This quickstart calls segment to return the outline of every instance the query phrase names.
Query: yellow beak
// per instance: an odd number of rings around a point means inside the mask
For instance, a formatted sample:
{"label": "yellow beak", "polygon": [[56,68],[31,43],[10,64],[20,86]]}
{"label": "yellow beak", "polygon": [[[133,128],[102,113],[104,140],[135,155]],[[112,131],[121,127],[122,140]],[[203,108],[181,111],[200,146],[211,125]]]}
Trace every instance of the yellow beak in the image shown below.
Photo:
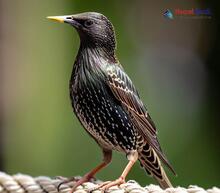
{"label": "yellow beak", "polygon": [[64,23],[65,19],[69,16],[48,16],[47,19],[48,19],[59,22]]}

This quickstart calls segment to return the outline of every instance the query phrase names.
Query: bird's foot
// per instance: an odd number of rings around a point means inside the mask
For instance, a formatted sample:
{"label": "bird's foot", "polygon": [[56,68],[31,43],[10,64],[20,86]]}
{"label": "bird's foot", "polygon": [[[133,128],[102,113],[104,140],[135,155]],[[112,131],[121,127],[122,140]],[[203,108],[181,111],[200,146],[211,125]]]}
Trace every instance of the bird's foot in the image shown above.
{"label": "bird's foot", "polygon": [[65,178],[61,176],[57,176],[56,179],[58,179],[62,181],[58,184],[57,188],[58,192],[59,192],[62,185],[67,184],[73,181],[77,181],[80,180],[75,177]]}
{"label": "bird's foot", "polygon": [[95,178],[89,173],[87,174],[85,174],[82,178],[72,177],[69,178],[64,180],[57,186],[58,192],[60,191],[60,187],[65,184],[67,184],[71,182],[74,182],[74,184],[70,192],[71,193],[73,193],[76,189],[76,188],[85,182],[87,182],[91,180],[93,178]]}
{"label": "bird's foot", "polygon": [[102,183],[94,188],[89,190],[89,192],[91,192],[97,190],[101,190],[101,192],[107,192],[108,189],[114,186],[120,186],[120,185],[125,183],[125,179],[123,177],[119,177],[119,178],[113,181],[107,181]]}

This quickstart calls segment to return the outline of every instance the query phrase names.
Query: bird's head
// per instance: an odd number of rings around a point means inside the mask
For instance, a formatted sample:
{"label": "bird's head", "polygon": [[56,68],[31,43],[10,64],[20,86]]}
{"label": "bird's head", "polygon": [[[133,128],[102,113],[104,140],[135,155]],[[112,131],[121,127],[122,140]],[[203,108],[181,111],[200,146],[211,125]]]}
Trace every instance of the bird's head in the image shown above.
{"label": "bird's head", "polygon": [[114,52],[116,43],[115,38],[114,30],[113,26],[109,20],[103,15],[99,13],[93,12],[84,12],[86,13],[82,13],[73,15],[57,16],[51,16],[46,18],[60,22],[69,24],[75,28],[79,34],[81,41],[81,43],[85,46],[94,46],[104,48]]}

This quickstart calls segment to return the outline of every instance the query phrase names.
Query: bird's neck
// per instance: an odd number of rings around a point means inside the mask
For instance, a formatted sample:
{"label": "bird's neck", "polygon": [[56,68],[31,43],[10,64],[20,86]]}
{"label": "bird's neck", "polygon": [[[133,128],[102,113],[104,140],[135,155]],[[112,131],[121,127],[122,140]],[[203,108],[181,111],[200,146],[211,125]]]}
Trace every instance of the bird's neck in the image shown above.
{"label": "bird's neck", "polygon": [[104,60],[110,64],[111,63],[117,63],[117,59],[115,53],[115,48],[113,46],[109,46],[101,45],[89,42],[84,43],[86,42],[81,41],[80,47],[78,53],[78,55],[85,56],[87,56],[89,60],[90,59],[94,58]]}
{"label": "bird's neck", "polygon": [[94,46],[86,46],[81,44],[76,59],[73,69],[72,75],[71,78],[71,84],[77,83],[77,87],[82,87],[83,89],[82,85],[92,85],[93,83],[97,85],[100,81],[96,81],[98,80],[105,79],[106,75],[105,71],[107,66],[112,64],[113,65],[118,62],[117,61],[115,56],[116,55],[107,53],[105,49],[98,47],[98,48]]}
{"label": "bird's neck", "polygon": [[76,59],[75,66],[74,68],[86,72],[86,71],[89,73],[102,71],[108,65],[114,64],[118,61],[117,60],[114,53],[110,53],[103,48],[94,46],[92,45],[86,45],[81,43]]}

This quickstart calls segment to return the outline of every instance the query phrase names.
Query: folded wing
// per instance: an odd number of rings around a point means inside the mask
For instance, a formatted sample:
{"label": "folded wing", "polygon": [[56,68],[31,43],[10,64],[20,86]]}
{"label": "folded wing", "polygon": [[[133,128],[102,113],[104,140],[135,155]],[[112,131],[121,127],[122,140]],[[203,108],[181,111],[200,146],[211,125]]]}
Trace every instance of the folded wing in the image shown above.
{"label": "folded wing", "polygon": [[165,156],[162,151],[159,143],[157,139],[157,131],[155,125],[152,120],[138,94],[138,93],[129,77],[127,75],[118,64],[118,66],[113,65],[115,66],[113,67],[109,67],[107,73],[108,71],[108,79],[107,83],[115,97],[119,100],[124,108],[128,113],[135,127],[148,143],[155,151],[158,155],[160,159],[164,162],[164,164],[168,166],[174,174],[176,174],[175,173],[172,167]]}

